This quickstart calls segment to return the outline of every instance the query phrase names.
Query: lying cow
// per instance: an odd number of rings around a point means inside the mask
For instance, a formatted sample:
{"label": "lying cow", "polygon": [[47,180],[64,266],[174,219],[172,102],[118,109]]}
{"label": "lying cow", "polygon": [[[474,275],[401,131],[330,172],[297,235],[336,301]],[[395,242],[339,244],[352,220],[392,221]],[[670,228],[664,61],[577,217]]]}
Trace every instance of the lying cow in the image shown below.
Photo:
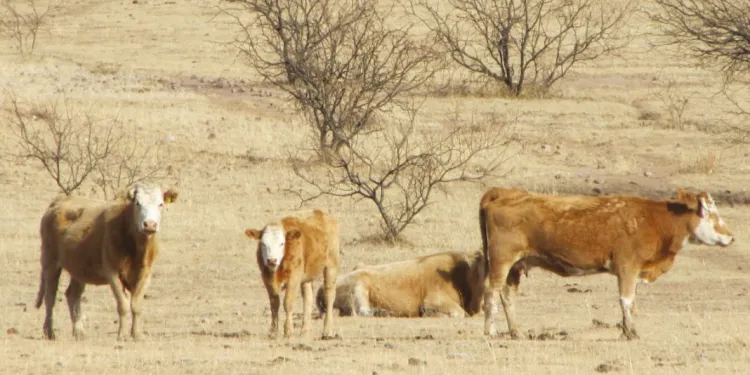
{"label": "lying cow", "polygon": [[[335,296],[335,281],[338,273],[339,255],[339,221],[318,210],[314,210],[313,215],[306,218],[286,217],[277,222],[268,223],[262,230],[250,229],[244,231],[248,237],[258,240],[256,257],[263,281],[269,296],[272,317],[270,334],[273,338],[279,333],[278,316],[280,301],[279,292],[285,287],[284,308],[286,315],[284,325],[284,336],[291,336],[293,332],[292,312],[296,296],[301,286],[303,297],[303,333],[307,332],[310,326],[313,294],[312,289],[312,281],[323,273],[325,295],[329,308],[333,303]],[[324,318],[323,338],[332,337],[333,315],[330,308]]]}
{"label": "lying cow", "polygon": [[711,196],[706,192],[695,195],[684,190],[678,190],[676,200],[661,201],[629,196],[555,196],[536,194],[514,189],[493,188],[486,192],[481,199],[479,213],[484,252],[488,260],[489,287],[485,293],[485,333],[491,335],[497,334],[494,319],[496,308],[495,293],[499,292],[511,337],[518,337],[513,297],[519,285],[521,273],[533,267],[540,267],[562,276],[576,276],[600,273],[609,273],[617,276],[623,317],[622,328],[627,339],[638,338],[631,315],[638,281],[652,282],[671,268],[677,254],[687,243],[728,246],[735,240],[723,221]]}
{"label": "lying cow", "polygon": [[[50,340],[55,339],[53,327],[53,313],[60,276],[63,269],[70,273],[71,281],[65,293],[73,326],[73,336],[77,339],[83,339],[80,303],[86,284],[102,285],[108,284],[115,296],[119,317],[118,340],[123,339],[125,316],[129,308],[132,313],[131,337],[136,340],[141,338],[140,316],[142,300],[151,278],[151,268],[159,249],[158,235],[163,206],[176,200],[177,193],[174,189],[163,192],[160,187],[146,184],[137,184],[111,202],[101,202],[82,198],[62,196],[52,201],[41,220],[40,230],[41,240],[41,281],[36,303],[38,309],[44,300],[46,312],[43,328],[45,337]],[[126,291],[131,294],[129,302]]]}
{"label": "lying cow", "polygon": [[[336,299],[333,307],[339,310],[340,315],[415,317],[420,316],[439,316],[462,317],[475,315],[480,309],[484,291],[485,269],[484,255],[480,252],[444,252],[398,262],[374,266],[360,265],[351,272],[340,276],[337,281]],[[317,294],[317,304],[321,313],[328,311],[326,306],[322,287]]]}

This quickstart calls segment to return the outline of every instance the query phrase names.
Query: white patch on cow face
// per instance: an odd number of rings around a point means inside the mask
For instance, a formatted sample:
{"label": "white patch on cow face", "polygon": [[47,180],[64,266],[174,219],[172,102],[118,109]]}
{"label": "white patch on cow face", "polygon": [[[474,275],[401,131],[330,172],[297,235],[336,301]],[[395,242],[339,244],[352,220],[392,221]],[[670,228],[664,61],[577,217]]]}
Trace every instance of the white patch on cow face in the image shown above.
{"label": "white patch on cow face", "polygon": [[264,265],[271,271],[275,271],[280,266],[285,254],[285,248],[286,238],[284,230],[282,226],[277,224],[269,224],[264,229],[260,239],[261,253]]}
{"label": "white patch on cow face", "polygon": [[690,237],[690,243],[703,244],[711,246],[718,245],[723,246],[727,246],[734,242],[734,237],[726,226],[724,221],[719,215],[718,210],[709,195],[708,199],[700,198],[701,210],[703,210],[703,214],[699,223]]}
{"label": "white patch on cow face", "polygon": [[134,203],[134,217],[137,231],[144,234],[149,235],[157,233],[159,230],[162,210],[164,206],[164,195],[160,187],[140,184],[132,188],[129,194]]}

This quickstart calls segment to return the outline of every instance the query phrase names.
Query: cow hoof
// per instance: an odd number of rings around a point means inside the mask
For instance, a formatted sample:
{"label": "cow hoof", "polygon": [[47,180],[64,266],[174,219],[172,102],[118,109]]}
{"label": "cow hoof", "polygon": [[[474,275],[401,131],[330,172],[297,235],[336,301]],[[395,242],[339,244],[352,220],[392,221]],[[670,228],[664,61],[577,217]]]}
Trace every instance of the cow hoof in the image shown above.
{"label": "cow hoof", "polygon": [[511,339],[515,340],[519,340],[521,339],[521,335],[519,334],[517,330],[512,330],[508,332]]}
{"label": "cow hoof", "polygon": [[636,340],[640,339],[639,335],[637,334],[635,330],[631,330],[627,331],[623,331],[623,335],[628,341],[632,340]]}

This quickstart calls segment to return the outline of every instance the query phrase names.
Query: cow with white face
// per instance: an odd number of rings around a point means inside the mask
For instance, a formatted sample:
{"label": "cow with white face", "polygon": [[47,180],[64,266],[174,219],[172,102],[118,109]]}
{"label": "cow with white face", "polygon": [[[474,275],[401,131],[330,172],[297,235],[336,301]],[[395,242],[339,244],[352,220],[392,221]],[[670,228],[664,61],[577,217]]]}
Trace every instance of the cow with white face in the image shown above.
{"label": "cow with white face", "polygon": [[158,232],[161,219],[161,214],[165,204],[165,195],[159,186],[143,184],[137,184],[128,190],[128,197],[133,203],[134,224],[136,222],[136,228],[138,232],[148,236]]}
{"label": "cow with white face", "polygon": [[497,310],[497,294],[503,307],[509,332],[512,337],[519,337],[519,328],[516,321],[514,301],[522,273],[533,268],[542,268],[564,277],[609,273],[617,276],[623,320],[622,328],[625,339],[638,339],[632,316],[637,282],[652,283],[671,269],[677,255],[688,243],[712,246],[729,246],[736,240],[720,216],[714,200],[708,192],[693,193],[678,188],[676,199],[657,200],[634,196],[618,196],[544,195],[517,189],[494,188],[487,191],[480,200],[479,219],[484,253],[487,259],[489,284],[484,297],[485,333],[489,335],[497,334],[494,316]]}
{"label": "cow with white face", "polygon": [[693,200],[692,205],[696,207],[699,221],[689,237],[688,241],[693,244],[702,244],[712,246],[718,245],[721,246],[728,246],[734,242],[734,237],[719,214],[718,210],[710,194],[706,192],[702,192],[693,198],[681,190],[678,193],[678,200]]}
{"label": "cow with white face", "polygon": [[50,204],[40,223],[41,247],[41,280],[36,303],[37,309],[44,302],[46,309],[43,331],[46,338],[55,339],[52,313],[56,300],[59,280],[62,270],[66,270],[72,278],[65,293],[73,326],[73,336],[78,339],[83,338],[80,301],[86,285],[109,285],[115,297],[119,317],[117,339],[124,339],[124,319],[129,309],[132,314],[131,335],[136,341],[142,337],[140,319],[143,297],[150,283],[152,266],[159,252],[158,233],[160,229],[163,206],[176,200],[178,192],[172,189],[164,191],[157,185],[139,183],[121,192],[113,201],[101,202],[78,197],[60,196]]}
{"label": "cow with white face", "polygon": [[274,338],[279,332],[278,317],[280,302],[280,292],[285,287],[284,307],[286,314],[284,326],[284,336],[292,335],[292,311],[295,298],[301,286],[303,297],[303,334],[309,330],[312,306],[312,281],[320,275],[324,275],[324,295],[328,309],[325,314],[323,337],[332,337],[333,303],[335,299],[336,285],[339,263],[339,222],[334,218],[327,215],[320,210],[314,210],[313,215],[302,219],[290,216],[264,226],[262,230],[246,229],[244,235],[257,241],[256,260],[269,297],[272,318],[270,334]]}
{"label": "cow with white face", "polygon": [[293,240],[299,237],[300,232],[296,230],[285,234],[283,226],[279,223],[274,223],[266,226],[262,231],[260,235],[259,245],[263,264],[270,272],[275,272],[283,261],[285,252],[285,247],[287,239]]}

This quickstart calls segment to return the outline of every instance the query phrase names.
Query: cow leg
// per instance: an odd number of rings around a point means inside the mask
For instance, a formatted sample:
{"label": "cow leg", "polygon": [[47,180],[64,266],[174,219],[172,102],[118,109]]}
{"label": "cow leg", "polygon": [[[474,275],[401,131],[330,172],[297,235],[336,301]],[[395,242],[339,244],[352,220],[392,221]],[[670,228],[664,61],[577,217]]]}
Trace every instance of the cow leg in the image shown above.
{"label": "cow leg", "polygon": [[498,264],[490,268],[490,276],[489,287],[485,292],[485,302],[484,306],[485,320],[485,334],[490,335],[497,335],[497,330],[494,319],[494,314],[497,310],[497,306],[495,296],[499,292],[505,313],[509,332],[512,338],[518,338],[518,328],[515,319],[515,310],[512,297],[517,287],[517,285],[512,288],[506,283],[513,264],[512,262],[498,262]]}
{"label": "cow leg", "polygon": [[285,312],[284,331],[284,337],[290,337],[293,333],[293,309],[295,300],[300,287],[301,283],[298,278],[291,278],[287,284],[286,288],[286,292],[284,296],[284,308]]}
{"label": "cow leg", "polygon": [[639,337],[635,330],[632,316],[635,299],[635,294],[637,283],[637,276],[638,272],[620,272],[618,275],[618,279],[621,305],[623,317],[622,327],[624,336],[629,340],[638,339]]}
{"label": "cow leg", "polygon": [[55,340],[53,324],[53,311],[56,301],[56,297],[62,269],[55,266],[48,266],[44,271],[45,295],[44,293],[45,315],[45,320],[43,326],[44,337],[50,340]]}
{"label": "cow leg", "polygon": [[131,335],[136,342],[142,338],[141,318],[142,308],[142,304],[145,293],[151,281],[151,275],[150,273],[146,276],[141,278],[136,285],[131,294],[130,305],[132,317],[131,330]]}
{"label": "cow leg", "polygon": [[422,305],[423,316],[428,317],[435,317],[448,316],[453,318],[458,317],[463,317],[466,315],[465,311],[461,305],[455,301],[449,298],[446,298],[438,293],[430,293],[424,298]]}
{"label": "cow leg", "polygon": [[370,303],[369,292],[367,288],[361,280],[357,280],[352,290],[352,296],[353,302],[352,304],[355,315],[364,316],[372,316],[373,312]]}
{"label": "cow leg", "polygon": [[303,310],[303,320],[302,327],[303,335],[307,335],[310,329],[312,317],[313,293],[312,282],[306,282],[302,284]]}
{"label": "cow leg", "polygon": [[327,307],[324,319],[323,338],[328,338],[333,337],[333,308],[336,296],[336,284],[338,273],[338,267],[330,264],[325,267],[324,276],[324,283],[326,302],[326,307]]}
{"label": "cow leg", "polygon": [[278,335],[280,327],[278,323],[279,319],[279,315],[280,301],[279,291],[270,285],[270,283],[265,283],[269,299],[271,312],[271,324],[269,332],[269,337],[274,338]]}
{"label": "cow leg", "polygon": [[123,285],[118,275],[114,272],[109,275],[109,284],[115,298],[117,307],[118,317],[118,327],[117,340],[120,341],[124,339],[124,322],[127,312],[128,300],[123,289]]}
{"label": "cow leg", "polygon": [[70,284],[66,290],[65,294],[69,309],[74,338],[81,341],[84,337],[84,333],[81,320],[80,322],[81,314],[81,309],[80,304],[82,295],[85,289],[86,284],[71,277]]}

